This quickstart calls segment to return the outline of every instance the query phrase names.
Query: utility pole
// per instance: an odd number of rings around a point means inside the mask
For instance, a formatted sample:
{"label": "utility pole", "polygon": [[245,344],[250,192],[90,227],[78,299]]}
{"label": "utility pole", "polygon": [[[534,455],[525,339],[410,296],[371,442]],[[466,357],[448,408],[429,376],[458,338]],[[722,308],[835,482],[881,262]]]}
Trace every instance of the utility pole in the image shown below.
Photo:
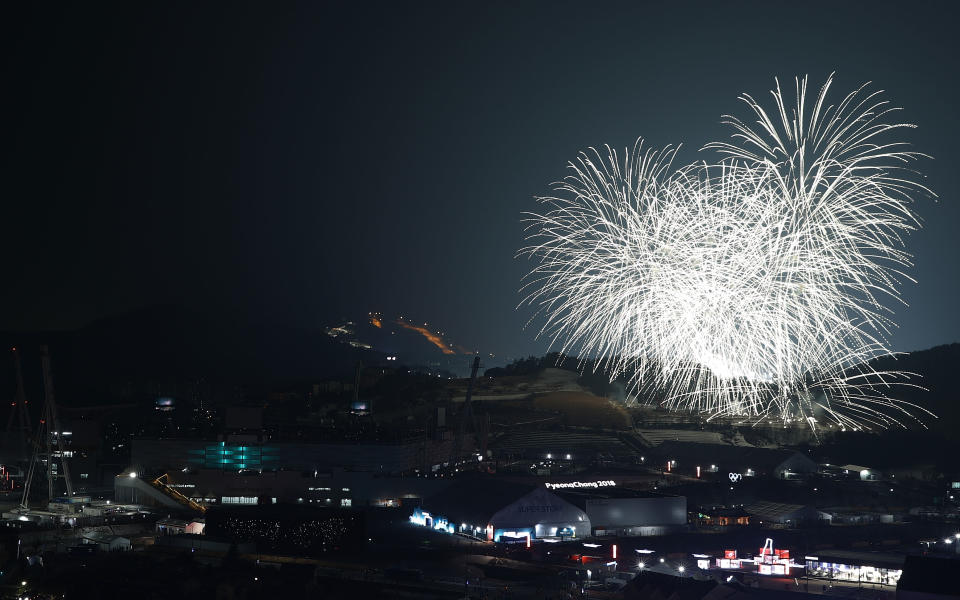
{"label": "utility pole", "polygon": [[362,370],[363,368],[362,360],[358,360],[355,373],[355,378],[353,394],[353,403],[350,408],[353,410],[358,410],[359,398],[359,394]]}

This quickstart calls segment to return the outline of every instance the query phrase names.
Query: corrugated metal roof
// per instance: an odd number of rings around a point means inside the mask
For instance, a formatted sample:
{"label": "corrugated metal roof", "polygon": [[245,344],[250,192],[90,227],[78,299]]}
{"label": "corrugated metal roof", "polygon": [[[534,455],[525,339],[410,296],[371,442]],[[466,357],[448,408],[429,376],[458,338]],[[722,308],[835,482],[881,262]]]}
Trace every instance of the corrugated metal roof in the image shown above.
{"label": "corrugated metal roof", "polygon": [[744,507],[744,510],[752,515],[771,520],[779,520],[796,515],[797,513],[809,511],[813,509],[803,505],[780,503],[762,501],[753,503]]}

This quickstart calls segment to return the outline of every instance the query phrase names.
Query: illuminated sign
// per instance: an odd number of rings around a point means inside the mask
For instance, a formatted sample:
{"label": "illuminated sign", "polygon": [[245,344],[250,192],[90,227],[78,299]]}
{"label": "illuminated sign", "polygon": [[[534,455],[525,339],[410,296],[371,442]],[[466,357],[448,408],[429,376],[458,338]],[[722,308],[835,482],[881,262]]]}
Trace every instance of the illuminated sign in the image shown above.
{"label": "illuminated sign", "polygon": [[735,473],[731,472],[728,476],[731,482],[736,482],[741,480],[743,476],[743,475],[739,473]]}
{"label": "illuminated sign", "polygon": [[557,506],[551,505],[521,505],[517,507],[518,512],[557,512],[561,509]]}
{"label": "illuminated sign", "polygon": [[790,575],[790,552],[786,549],[775,549],[772,538],[766,538],[764,546],[759,549],[759,556],[757,557],[758,571],[761,575]]}
{"label": "illuminated sign", "polygon": [[612,487],[617,484],[612,480],[597,480],[599,481],[587,482],[581,482],[579,481],[563,483],[545,483],[546,489],[565,489],[588,488]]}

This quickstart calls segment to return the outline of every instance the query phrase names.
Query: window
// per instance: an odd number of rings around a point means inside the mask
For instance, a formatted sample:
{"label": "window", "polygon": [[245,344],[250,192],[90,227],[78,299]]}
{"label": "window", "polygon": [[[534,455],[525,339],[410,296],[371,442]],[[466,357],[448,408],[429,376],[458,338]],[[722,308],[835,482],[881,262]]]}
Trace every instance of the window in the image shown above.
{"label": "window", "polygon": [[348,498],[345,498],[341,499],[341,506],[344,507],[351,507],[352,505],[352,500]]}
{"label": "window", "polygon": [[256,505],[258,501],[257,497],[246,497],[242,496],[226,497],[226,496],[221,498],[221,504],[226,504]]}

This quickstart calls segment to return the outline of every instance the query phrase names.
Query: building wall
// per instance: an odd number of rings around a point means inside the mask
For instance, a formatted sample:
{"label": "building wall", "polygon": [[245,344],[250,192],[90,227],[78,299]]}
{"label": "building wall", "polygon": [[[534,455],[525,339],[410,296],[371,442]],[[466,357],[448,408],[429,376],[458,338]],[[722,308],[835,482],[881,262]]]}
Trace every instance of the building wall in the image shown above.
{"label": "building wall", "polygon": [[[173,471],[186,467],[201,468],[214,468],[219,465],[226,470],[245,468],[281,469],[295,471],[312,471],[332,468],[385,473],[396,473],[431,465],[446,459],[450,445],[449,441],[429,441],[425,448],[423,443],[378,444],[292,443],[266,443],[262,444],[203,440],[163,439],[134,439],[131,461],[138,469],[148,472]],[[248,449],[242,462],[237,452],[239,448]],[[221,448],[231,451],[221,455]],[[223,464],[214,464],[219,459]]]}
{"label": "building wall", "polygon": [[673,525],[669,526],[650,526],[628,527],[605,529],[594,528],[594,535],[599,537],[606,536],[629,536],[633,537],[652,536],[659,536],[677,533],[682,526]]}
{"label": "building wall", "polygon": [[687,524],[687,505],[686,498],[681,496],[665,496],[652,498],[626,498],[592,499],[586,500],[586,512],[595,530],[616,530],[626,528],[653,527],[681,527]]}
{"label": "building wall", "polygon": [[[188,472],[177,470],[168,472],[167,484],[191,499],[213,505],[221,504],[224,498],[256,498],[258,504],[283,503],[296,503],[329,507],[348,507],[375,506],[398,507],[407,502],[416,502],[451,485],[455,480],[442,478],[379,476],[373,473],[337,471],[331,472],[275,471],[246,473],[211,469],[204,469]],[[166,497],[141,478],[114,477],[116,501],[149,504]]]}

